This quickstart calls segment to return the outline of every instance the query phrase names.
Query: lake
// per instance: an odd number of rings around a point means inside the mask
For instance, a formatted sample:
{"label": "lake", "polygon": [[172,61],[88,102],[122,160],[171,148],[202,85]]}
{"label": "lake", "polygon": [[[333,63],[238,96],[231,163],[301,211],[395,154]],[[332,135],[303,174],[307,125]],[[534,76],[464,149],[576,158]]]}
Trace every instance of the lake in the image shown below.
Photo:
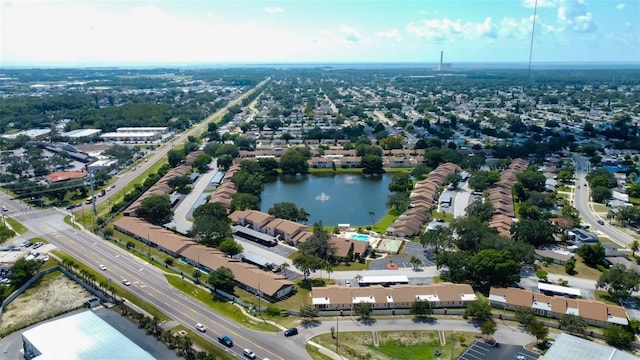
{"label": "lake", "polygon": [[334,174],[315,174],[311,175],[283,175],[268,179],[263,185],[263,190],[261,194],[261,211],[266,213],[276,202],[294,202],[298,208],[304,208],[310,215],[308,225],[322,220],[323,226],[334,226],[344,223],[361,226],[369,226],[372,222],[369,212],[374,211],[373,219],[376,222],[383,218],[387,211],[386,203],[389,193],[388,186],[391,180],[391,175]]}

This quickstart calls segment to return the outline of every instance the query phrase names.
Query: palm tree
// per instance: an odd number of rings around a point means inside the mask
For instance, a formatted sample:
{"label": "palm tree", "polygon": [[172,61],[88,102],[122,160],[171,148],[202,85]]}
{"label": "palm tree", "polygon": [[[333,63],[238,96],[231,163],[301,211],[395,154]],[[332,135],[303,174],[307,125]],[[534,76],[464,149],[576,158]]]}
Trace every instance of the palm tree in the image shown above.
{"label": "palm tree", "polygon": [[192,274],[196,284],[199,284],[200,282],[200,280],[199,280],[202,274],[200,270],[196,268]]}
{"label": "palm tree", "polygon": [[640,248],[640,242],[638,240],[634,240],[630,245],[630,247],[632,251],[632,256],[635,256],[635,252],[639,250]]}
{"label": "palm tree", "polygon": [[408,261],[413,265],[413,269],[416,270],[418,266],[422,264],[422,262],[419,258],[415,256],[411,256],[410,260]]}
{"label": "palm tree", "polygon": [[372,223],[372,230],[375,225],[375,221],[373,216],[375,215],[374,211],[369,211],[368,213],[371,219]]}
{"label": "palm tree", "polygon": [[326,261],[324,265],[324,270],[326,271],[328,275],[328,279],[330,279],[330,275],[333,271],[333,264],[331,262],[327,261]]}
{"label": "palm tree", "polygon": [[280,267],[283,271],[283,273],[286,277],[286,269],[290,267],[289,263],[285,262],[283,262],[280,266]]}
{"label": "palm tree", "polygon": [[363,278],[363,276],[359,274],[358,273],[355,277],[357,283],[360,283]]}

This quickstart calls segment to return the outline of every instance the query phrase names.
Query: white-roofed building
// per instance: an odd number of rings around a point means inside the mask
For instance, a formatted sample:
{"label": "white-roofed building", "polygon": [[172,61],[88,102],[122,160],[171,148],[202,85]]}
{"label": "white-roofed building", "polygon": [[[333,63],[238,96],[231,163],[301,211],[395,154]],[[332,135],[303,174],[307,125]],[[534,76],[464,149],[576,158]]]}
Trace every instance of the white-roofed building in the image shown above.
{"label": "white-roofed building", "polygon": [[76,129],[78,130],[74,130],[60,134],[64,137],[72,139],[89,138],[94,137],[98,135],[103,131],[99,129]]}
{"label": "white-roofed building", "polygon": [[548,360],[571,360],[578,359],[601,360],[637,360],[638,357],[613,347],[601,344],[585,339],[564,333],[560,333],[548,351],[539,359]]}
{"label": "white-roofed building", "polygon": [[71,316],[41,324],[22,333],[23,347],[24,352],[37,359],[59,359],[72,360],[81,359],[108,360],[117,359],[140,360],[151,360],[155,358],[130,340],[91,311],[86,311]]}

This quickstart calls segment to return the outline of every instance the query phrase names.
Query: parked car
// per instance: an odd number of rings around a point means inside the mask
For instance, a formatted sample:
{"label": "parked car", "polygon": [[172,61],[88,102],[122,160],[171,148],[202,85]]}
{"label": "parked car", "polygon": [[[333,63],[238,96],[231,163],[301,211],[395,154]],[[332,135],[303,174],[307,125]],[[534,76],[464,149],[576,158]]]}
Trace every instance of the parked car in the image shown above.
{"label": "parked car", "polygon": [[33,249],[37,249],[42,246],[43,246],[43,242],[38,242],[33,245]]}
{"label": "parked car", "polygon": [[220,343],[228,347],[232,347],[233,346],[233,342],[232,339],[225,335],[226,336],[219,336],[218,339],[219,343]]}
{"label": "parked car", "polygon": [[27,240],[23,242],[22,241],[21,246],[25,247],[29,247],[33,244],[29,241]]}
{"label": "parked car", "polygon": [[249,349],[244,349],[243,351],[243,355],[248,358],[251,359],[256,359],[256,356],[254,352]]}
{"label": "parked car", "polygon": [[295,326],[284,331],[284,335],[287,337],[296,335],[298,334],[298,330]]}

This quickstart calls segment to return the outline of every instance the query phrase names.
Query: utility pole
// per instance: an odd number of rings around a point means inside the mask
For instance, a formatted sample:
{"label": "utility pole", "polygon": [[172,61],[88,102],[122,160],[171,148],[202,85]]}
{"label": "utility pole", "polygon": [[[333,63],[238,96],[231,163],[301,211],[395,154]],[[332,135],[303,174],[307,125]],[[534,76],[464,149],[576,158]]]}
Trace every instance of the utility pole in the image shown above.
{"label": "utility pole", "polygon": [[94,191],[94,181],[93,174],[89,169],[89,175],[91,192],[92,202],[92,207],[94,215],[94,217],[98,217],[97,216],[96,199]]}
{"label": "utility pole", "polygon": [[336,354],[339,354],[339,323],[338,318],[339,320],[339,316],[337,313],[336,315]]}

